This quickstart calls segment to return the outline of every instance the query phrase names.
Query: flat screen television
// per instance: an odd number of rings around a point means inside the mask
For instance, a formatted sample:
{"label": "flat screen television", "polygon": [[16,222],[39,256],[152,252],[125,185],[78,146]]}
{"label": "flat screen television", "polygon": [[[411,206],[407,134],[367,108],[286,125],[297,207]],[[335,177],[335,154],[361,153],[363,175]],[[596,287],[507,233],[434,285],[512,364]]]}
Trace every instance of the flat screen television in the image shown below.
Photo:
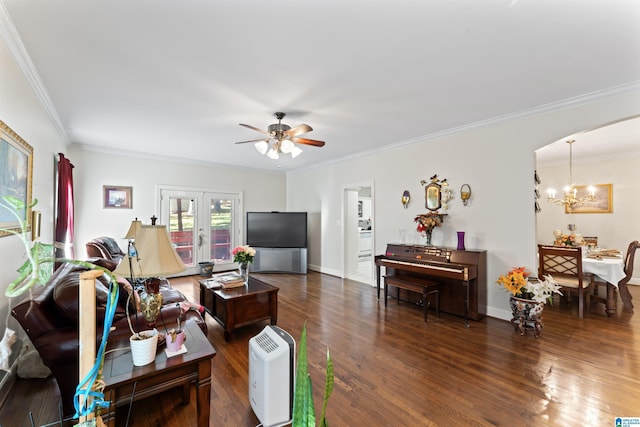
{"label": "flat screen television", "polygon": [[247,212],[246,230],[247,240],[247,244],[254,247],[273,248],[307,248],[307,212]]}

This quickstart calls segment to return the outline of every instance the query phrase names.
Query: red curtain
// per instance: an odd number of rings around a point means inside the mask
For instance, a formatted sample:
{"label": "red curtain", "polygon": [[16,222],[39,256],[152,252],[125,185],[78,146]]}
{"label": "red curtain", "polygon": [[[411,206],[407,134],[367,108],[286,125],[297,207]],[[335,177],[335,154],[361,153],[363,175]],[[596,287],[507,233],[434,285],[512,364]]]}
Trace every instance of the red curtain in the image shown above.
{"label": "red curtain", "polygon": [[56,258],[74,258],[74,250],[73,246],[74,236],[74,208],[73,185],[73,164],[61,153],[59,153],[59,159],[57,168],[58,184],[55,238]]}

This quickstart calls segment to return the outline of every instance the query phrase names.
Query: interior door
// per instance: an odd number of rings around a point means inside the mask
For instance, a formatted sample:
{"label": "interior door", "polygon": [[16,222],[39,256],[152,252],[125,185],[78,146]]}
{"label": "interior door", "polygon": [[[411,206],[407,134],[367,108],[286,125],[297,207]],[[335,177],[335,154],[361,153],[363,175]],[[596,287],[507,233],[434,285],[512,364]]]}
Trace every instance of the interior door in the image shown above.
{"label": "interior door", "polygon": [[199,274],[199,262],[213,262],[215,271],[230,269],[234,267],[231,251],[236,246],[240,244],[241,216],[241,199],[239,194],[207,191],[196,191],[188,189],[161,189],[161,222],[167,226],[176,251],[188,269],[182,274]]}
{"label": "interior door", "polygon": [[373,183],[364,185],[354,185],[344,189],[343,210],[343,238],[344,250],[343,277],[373,285],[374,270],[373,253]]}

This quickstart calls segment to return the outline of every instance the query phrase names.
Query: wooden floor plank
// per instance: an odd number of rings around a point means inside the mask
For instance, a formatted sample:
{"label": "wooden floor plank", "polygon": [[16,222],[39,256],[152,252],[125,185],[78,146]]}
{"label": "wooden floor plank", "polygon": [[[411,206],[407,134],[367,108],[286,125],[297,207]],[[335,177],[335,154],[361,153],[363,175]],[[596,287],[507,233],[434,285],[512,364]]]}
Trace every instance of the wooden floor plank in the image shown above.
{"label": "wooden floor plank", "polygon": [[[636,315],[623,309],[620,300],[616,315],[606,318],[602,304],[593,304],[583,320],[577,317],[577,304],[561,303],[545,307],[542,334],[537,340],[531,333],[521,337],[508,322],[488,317],[465,328],[462,318],[444,313],[437,318],[432,310],[425,324],[421,308],[408,302],[391,300],[386,309],[371,286],[310,271],[309,275],[261,274],[255,276],[279,287],[278,325],[298,339],[305,320],[307,324],[310,372],[318,412],[324,383],[325,350],[330,347],[335,369],[335,389],[328,406],[328,418],[332,426],[374,425],[379,426],[483,426],[578,425],[599,426],[614,425],[615,416],[640,416],[640,321]],[[209,338],[218,352],[212,363],[211,426],[253,427],[260,424],[250,408],[248,397],[248,340],[260,332],[268,322],[263,322],[233,331],[231,342],[225,342],[222,328],[208,316]],[[0,413],[0,426],[28,427],[28,412],[32,410],[38,426],[55,419],[57,390],[53,381],[18,380]],[[195,415],[195,393],[192,389],[191,404],[182,407],[177,390],[134,404],[132,426],[189,426]],[[200,294],[194,277],[170,280],[193,301]],[[640,289],[632,286],[631,292],[640,302]]]}

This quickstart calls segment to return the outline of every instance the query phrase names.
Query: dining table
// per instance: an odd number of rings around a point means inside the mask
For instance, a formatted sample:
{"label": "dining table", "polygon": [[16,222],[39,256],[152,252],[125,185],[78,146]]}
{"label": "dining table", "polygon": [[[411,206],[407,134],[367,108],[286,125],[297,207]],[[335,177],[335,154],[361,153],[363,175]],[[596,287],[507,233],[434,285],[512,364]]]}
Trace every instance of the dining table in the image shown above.
{"label": "dining table", "polygon": [[[595,275],[607,284],[606,313],[608,316],[616,312],[616,296],[618,288],[618,284],[626,275],[624,268],[624,260],[621,254],[619,257],[607,256],[598,256],[592,253],[583,255],[582,266],[583,273],[589,273]],[[634,310],[629,295],[624,292],[619,292],[624,305],[629,310]]]}

